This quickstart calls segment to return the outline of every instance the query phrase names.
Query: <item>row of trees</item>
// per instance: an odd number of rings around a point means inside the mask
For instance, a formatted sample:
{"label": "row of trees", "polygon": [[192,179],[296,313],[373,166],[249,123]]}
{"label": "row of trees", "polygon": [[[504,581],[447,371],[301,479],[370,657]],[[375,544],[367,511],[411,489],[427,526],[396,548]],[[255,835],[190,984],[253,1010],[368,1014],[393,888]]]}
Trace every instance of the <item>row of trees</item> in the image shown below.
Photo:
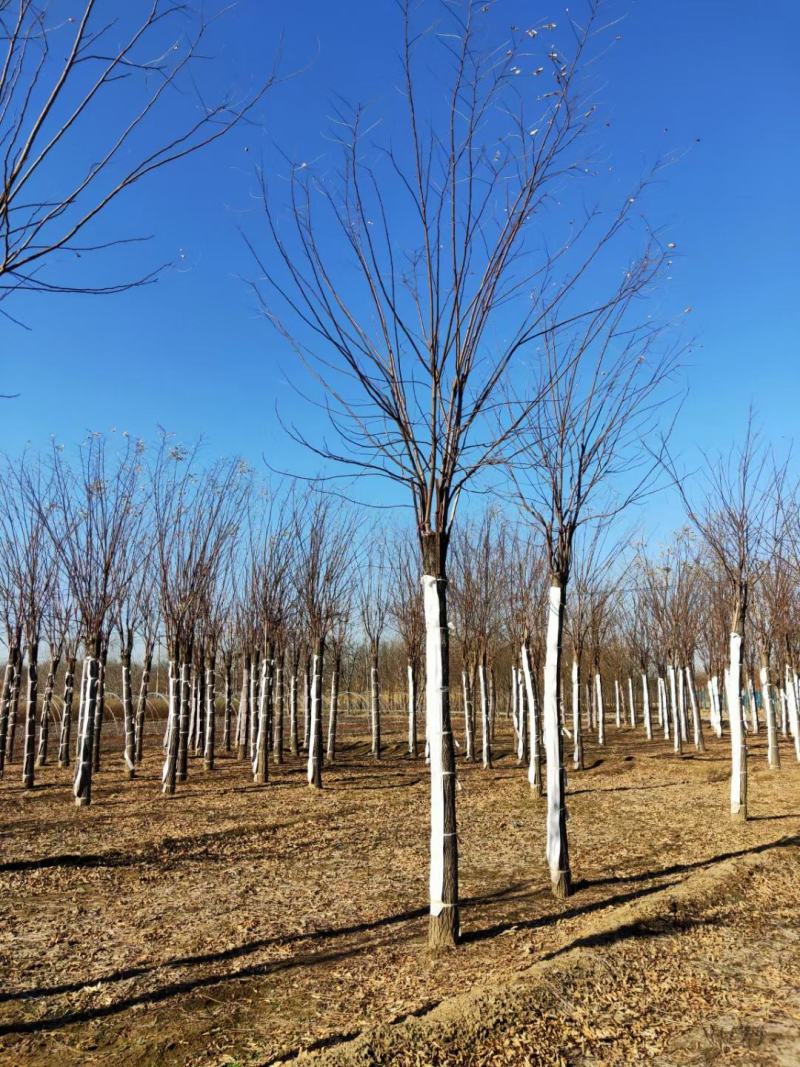
{"label": "row of trees", "polygon": [[[76,663],[82,651],[74,791],[78,804],[88,804],[100,758],[109,653],[119,658],[126,772],[132,778],[141,759],[150,674],[157,645],[166,644],[168,684],[163,789],[170,794],[187,775],[190,741],[212,771],[216,753],[217,672],[222,667],[223,747],[250,758],[255,781],[267,782],[270,750],[282,761],[287,705],[290,751],[297,754],[301,689],[309,783],[321,788],[324,758],[334,759],[342,657],[356,645],[363,647],[373,756],[381,757],[381,649],[393,634],[407,677],[392,677],[392,690],[406,684],[409,754],[418,756],[417,718],[425,621],[408,535],[398,530],[391,543],[371,530],[359,537],[356,512],[320,491],[302,492],[295,483],[261,488],[239,460],[201,467],[198,451],[188,452],[165,437],[153,452],[126,436],[115,448],[100,435],[90,435],[73,465],[58,446],[45,461],[28,454],[7,466],[0,484],[0,588],[8,653],[0,711],[0,766],[14,748],[23,665],[26,669],[22,772],[24,786],[34,786],[36,763],[47,763],[58,665],[65,664],[58,745],[59,763],[69,766]],[[779,765],[778,733],[790,731],[800,758],[796,681],[800,635],[800,542],[794,537],[796,506],[784,495],[784,474],[773,469],[762,488],[760,525],[748,499],[747,610],[751,623],[744,659],[730,665],[730,619],[743,630],[741,604],[731,587],[729,554],[703,535],[702,511],[692,511],[699,533],[681,530],[656,559],[627,536],[615,540],[603,524],[580,533],[573,543],[573,570],[560,643],[571,666],[557,675],[560,744],[570,736],[574,769],[583,768],[585,728],[603,745],[612,678],[615,724],[639,724],[652,739],[655,718],[680,755],[686,742],[705,750],[695,674],[704,674],[711,725],[721,735],[724,705],[733,743],[733,814],[746,812],[746,752],[736,694],[745,691],[752,730],[761,704],[771,768]],[[490,769],[498,682],[514,722],[520,757],[537,792],[542,790],[542,750],[549,728],[545,715],[549,565],[546,541],[530,526],[491,508],[482,518],[465,521],[452,540],[452,616],[447,629],[460,670],[464,758],[480,760]],[[744,486],[767,473],[750,433],[736,469]],[[322,681],[328,655],[331,701],[325,742]],[[38,663],[43,645],[49,653],[43,697],[38,707]],[[138,697],[134,699],[131,670],[135,652],[141,664]],[[565,722],[565,680],[572,705],[571,730]],[[232,724],[235,691],[239,691],[239,713]]]}

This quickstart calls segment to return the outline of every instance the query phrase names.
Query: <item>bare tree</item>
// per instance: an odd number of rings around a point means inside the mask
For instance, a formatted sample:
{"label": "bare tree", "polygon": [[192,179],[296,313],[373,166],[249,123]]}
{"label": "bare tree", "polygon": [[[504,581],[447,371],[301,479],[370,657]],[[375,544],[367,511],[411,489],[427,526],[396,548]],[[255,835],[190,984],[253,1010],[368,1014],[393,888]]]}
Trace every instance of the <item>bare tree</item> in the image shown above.
{"label": "bare tree", "polygon": [[386,544],[370,537],[370,554],[363,572],[363,583],[359,591],[360,620],[367,639],[370,659],[370,720],[372,755],[378,761],[381,757],[381,714],[380,691],[380,647],[389,612],[390,602],[388,586],[388,574],[385,562]]}
{"label": "bare tree", "polygon": [[151,483],[162,614],[166,628],[169,662],[169,707],[166,757],[162,776],[164,793],[174,794],[177,781],[184,781],[188,773],[188,749],[192,666],[197,622],[208,590],[216,575],[228,544],[236,536],[243,495],[248,485],[247,471],[239,460],[219,461],[202,473],[195,471],[197,449],[187,452],[164,435],[151,470]]}
{"label": "bare tree", "polygon": [[656,278],[667,254],[650,240],[641,256],[627,267],[617,288],[589,316],[562,329],[555,321],[543,338],[544,358],[536,390],[544,399],[526,413],[509,462],[522,511],[543,535],[548,556],[550,583],[543,704],[548,796],[548,858],[554,895],[569,896],[571,880],[567,849],[565,782],[559,688],[563,626],[575,535],[580,526],[590,524],[604,527],[650,489],[657,464],[645,447],[648,436],[658,425],[664,399],[662,392],[676,365],[675,352],[655,352],[656,330],[646,321],[642,323],[635,318],[636,302]]}
{"label": "bare tree", "polygon": [[776,508],[775,487],[770,454],[758,435],[751,409],[742,441],[726,454],[713,458],[706,456],[698,480],[699,488],[689,488],[670,458],[667,462],[689,518],[725,576],[729,601],[730,625],[727,694],[731,735],[731,783],[730,804],[732,818],[747,819],[747,745],[742,714],[742,647],[750,597],[764,565],[763,553],[771,512]]}
{"label": "bare tree", "polygon": [[311,666],[309,682],[310,706],[308,748],[308,784],[313,788],[322,789],[323,745],[322,718],[322,681],[326,641],[349,602],[348,589],[352,575],[355,522],[353,515],[335,510],[333,497],[316,494],[294,513],[296,553],[295,582],[299,604],[311,649]]}
{"label": "bare tree", "polygon": [[80,0],[67,19],[59,17],[59,6],[49,0],[5,0],[0,6],[0,236],[0,298],[18,291],[112,293],[153,280],[160,268],[114,281],[73,278],[47,271],[144,238],[135,234],[112,236],[97,229],[98,220],[109,216],[114,203],[149,177],[213,144],[250,116],[275,78],[273,71],[258,88],[236,99],[233,93],[211,97],[204,76],[213,19],[172,0],[138,0],[122,6],[105,0]]}
{"label": "bare tree", "polygon": [[[586,262],[557,280],[554,268],[579,237],[572,226],[554,252],[542,251],[538,222],[561,197],[566,178],[585,173],[579,145],[596,109],[582,92],[579,73],[598,26],[595,1],[588,2],[585,26],[568,23],[566,49],[543,41],[545,24],[512,31],[510,39],[485,42],[482,4],[471,0],[438,8],[433,24],[424,30],[427,7],[402,0],[401,74],[405,108],[403,134],[384,149],[370,145],[371,124],[364,108],[337,115],[336,138],[341,146],[341,181],[320,177],[305,162],[292,166],[288,226],[284,226],[263,174],[261,180],[270,255],[259,255],[253,238],[248,241],[263,278],[253,286],[265,312],[322,384],[324,409],[337,443],[320,445],[299,429],[291,432],[318,454],[400,485],[413,503],[422,564],[426,622],[427,730],[431,759],[430,942],[433,947],[456,944],[459,928],[455,761],[450,715],[446,558],[458,500],[479,472],[491,465],[537,399],[533,395],[497,428],[488,429],[499,387],[518,358],[526,356],[553,322],[582,320],[571,298]],[[445,81],[442,107],[422,84],[423,66],[441,73]],[[520,78],[546,71],[549,90],[539,95],[534,77]],[[332,231],[342,238],[330,251],[326,241]]]}

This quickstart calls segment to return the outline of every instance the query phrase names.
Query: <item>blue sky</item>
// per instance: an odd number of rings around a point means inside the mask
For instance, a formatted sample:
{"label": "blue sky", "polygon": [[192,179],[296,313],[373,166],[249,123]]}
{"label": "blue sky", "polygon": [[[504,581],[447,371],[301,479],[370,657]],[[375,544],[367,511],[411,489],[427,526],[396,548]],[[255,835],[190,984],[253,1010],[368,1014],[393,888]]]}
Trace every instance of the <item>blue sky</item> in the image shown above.
{"label": "blue sky", "polygon": [[[252,167],[261,160],[278,183],[282,172],[278,149],[326,167],[332,148],[324,136],[336,94],[353,103],[365,101],[378,116],[396,107],[397,12],[391,0],[349,0],[341,5],[305,0],[289,4],[244,0],[215,28],[212,82],[245,91],[266,73],[283,34],[282,69],[295,73],[269,95],[259,112],[260,124],[237,131],[222,143],[135,190],[94,233],[101,238],[116,230],[155,235],[148,246],[135,252],[136,263],[175,262],[155,285],[110,298],[27,296],[4,305],[30,328],[2,320],[3,391],[21,395],[3,403],[0,449],[16,453],[26,442],[45,447],[51,434],[69,444],[89,430],[124,429],[150,439],[161,425],[188,441],[203,435],[211,455],[239,453],[258,467],[264,454],[278,465],[310,473],[319,465],[285,438],[274,417],[276,400],[288,419],[312,419],[286,382],[302,373],[259,313],[243,279],[254,273],[238,229],[258,229]],[[800,65],[796,61],[800,8],[796,0],[777,0],[754,8],[740,0],[611,0],[608,14],[626,16],[614,32],[622,35],[595,72],[602,107],[612,124],[603,131],[602,152],[614,169],[603,181],[610,195],[664,156],[676,157],[648,198],[647,215],[678,247],[669,289],[655,302],[671,309],[689,307],[681,337],[695,339],[685,372],[687,395],[675,435],[675,447],[691,460],[695,446],[725,449],[744,423],[748,404],[753,401],[770,436],[780,448],[793,436],[800,402],[800,377],[796,371],[800,330],[800,272],[795,261],[800,215],[796,186],[800,163]],[[563,19],[563,4],[501,2],[489,14],[498,32],[529,17]],[[649,504],[652,521],[674,515],[675,500]],[[103,268],[113,273],[121,264],[111,255]]]}

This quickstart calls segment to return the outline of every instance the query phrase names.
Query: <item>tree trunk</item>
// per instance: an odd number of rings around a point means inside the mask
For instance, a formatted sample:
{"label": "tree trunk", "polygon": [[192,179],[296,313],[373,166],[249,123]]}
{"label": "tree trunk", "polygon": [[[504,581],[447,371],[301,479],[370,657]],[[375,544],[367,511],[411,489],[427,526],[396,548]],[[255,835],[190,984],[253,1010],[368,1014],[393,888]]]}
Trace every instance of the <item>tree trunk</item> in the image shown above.
{"label": "tree trunk", "polygon": [[226,753],[230,753],[232,749],[231,727],[232,723],[233,677],[232,654],[226,650],[223,654],[224,670],[224,714],[223,737],[223,748]]}
{"label": "tree trunk", "polygon": [[284,653],[280,652],[277,657],[275,672],[275,697],[274,701],[275,715],[273,734],[273,761],[278,765],[283,764],[284,742],[284,707],[285,703],[284,680]]}
{"label": "tree trunk", "polygon": [[742,636],[734,629],[730,635],[727,695],[730,722],[732,763],[731,770],[731,814],[733,818],[745,820],[747,816],[747,751],[746,736],[744,732],[741,695],[741,652]]}
{"label": "tree trunk", "polygon": [[37,766],[47,766],[49,755],[49,730],[56,675],[60,660],[58,656],[51,660],[48,672],[40,719],[39,745],[37,755]]}
{"label": "tree trunk", "polygon": [[3,685],[0,700],[0,780],[3,776],[5,760],[7,736],[9,720],[13,682],[15,653],[11,648],[5,668]]}
{"label": "tree trunk", "polygon": [[798,708],[797,692],[795,688],[792,672],[790,665],[787,663],[785,671],[786,683],[787,704],[789,725],[789,731],[794,743],[795,752],[797,761],[800,762],[800,714]]}
{"label": "tree trunk", "polygon": [[91,802],[91,792],[94,757],[94,731],[96,707],[98,696],[100,665],[100,642],[98,638],[89,646],[93,653],[85,657],[83,667],[84,688],[83,701],[83,710],[79,717],[79,751],[76,761],[76,771],[73,787],[76,806],[88,806]]}
{"label": "tree trunk", "polygon": [[140,683],[135,720],[135,764],[140,766],[143,756],[143,744],[146,719],[146,710],[153,651],[149,644],[145,649],[142,672]]}
{"label": "tree trunk", "polygon": [[484,769],[490,769],[492,765],[490,716],[488,684],[485,653],[478,667],[481,706],[482,728],[482,765]]}
{"label": "tree trunk", "polygon": [[426,729],[430,752],[431,800],[430,867],[429,874],[430,913],[428,944],[434,950],[455,946],[460,934],[458,882],[455,757],[449,705],[449,635],[447,609],[447,580],[445,576],[446,535],[431,532],[422,538],[423,574],[422,580],[426,635]]}
{"label": "tree trunk", "polygon": [[381,757],[381,722],[380,693],[378,667],[378,649],[376,645],[372,651],[370,674],[370,698],[372,733],[372,755],[378,761]]}
{"label": "tree trunk", "polygon": [[297,665],[294,664],[291,671],[290,681],[289,704],[290,734],[290,753],[295,756],[299,754],[298,735],[297,692],[297,684],[298,680]]}
{"label": "tree trunk", "polygon": [[780,769],[780,760],[777,729],[774,706],[771,693],[771,683],[768,654],[764,653],[762,657],[762,663],[760,671],[760,678],[763,708],[767,731],[768,747],[768,768],[775,770]]}
{"label": "tree trunk", "polygon": [[528,643],[526,638],[522,645],[521,656],[528,710],[529,728],[529,750],[530,756],[528,770],[528,777],[529,785],[538,797],[542,795],[541,755],[539,741],[538,718],[536,706]]}
{"label": "tree trunk", "polygon": [[408,745],[410,758],[417,760],[418,756],[417,706],[417,691],[416,664],[410,660],[407,665],[408,729]]}
{"label": "tree trunk", "polygon": [[685,667],[685,675],[692,715],[693,735],[693,740],[696,751],[700,753],[705,753],[705,747],[702,723],[697,696],[692,666]]}
{"label": "tree trunk", "polygon": [[636,724],[636,708],[635,703],[632,677],[629,675],[627,679],[628,698],[629,710],[629,720],[631,728],[635,730]]}
{"label": "tree trunk", "polygon": [[464,714],[465,760],[471,763],[474,759],[474,720],[472,686],[472,673],[465,665],[462,669],[462,694]]}
{"label": "tree trunk", "polygon": [[312,697],[311,690],[310,657],[306,656],[304,664],[304,692],[303,715],[303,726],[302,747],[303,751],[308,751],[310,722],[310,705]]}
{"label": "tree trunk", "polygon": [[331,676],[331,681],[327,746],[326,758],[328,763],[332,764],[335,759],[338,712],[338,699],[340,664],[340,657],[337,653],[334,658],[334,664]]}
{"label": "tree trunk", "polygon": [[620,698],[620,687],[618,679],[615,677],[614,684],[615,706],[615,725],[617,729],[620,729],[622,724]]}
{"label": "tree trunk", "polygon": [[178,750],[179,746],[179,728],[180,680],[178,674],[178,655],[177,651],[170,655],[168,671],[168,715],[166,735],[166,755],[162,775],[162,789],[164,794],[173,795],[176,791]]}
{"label": "tree trunk", "polygon": [[[571,875],[566,824],[566,776],[563,757],[563,746],[559,700],[559,685],[561,661],[561,650],[566,589],[564,583],[552,582],[549,592],[545,665],[544,670],[543,727],[547,769],[547,859],[550,872],[552,892],[558,898],[567,898],[571,893]],[[599,722],[603,722],[601,709]]]}
{"label": "tree trunk", "polygon": [[252,767],[254,781],[258,784],[266,784],[268,780],[269,752],[269,729],[271,714],[273,680],[272,676],[274,649],[269,645],[264,656],[261,671],[261,677],[259,689],[258,723],[254,757]]}
{"label": "tree trunk", "polygon": [[209,652],[206,669],[205,692],[206,701],[204,751],[204,770],[213,772],[215,765],[216,723],[216,654],[213,650]]}
{"label": "tree trunk", "polygon": [[22,662],[23,658],[22,653],[18,649],[13,679],[12,688],[6,751],[6,759],[10,764],[14,759],[14,752],[16,731],[18,719],[18,712],[21,684]]}
{"label": "tree trunk", "polygon": [[602,687],[602,679],[598,664],[595,669],[594,681],[595,685],[596,709],[598,743],[601,747],[605,745],[605,712]]}
{"label": "tree trunk", "polygon": [[176,782],[181,783],[185,782],[188,778],[189,725],[192,695],[192,658],[191,651],[187,650],[184,660],[181,664],[180,673],[178,728],[178,757],[176,777]]}
{"label": "tree trunk", "polygon": [[257,649],[252,658],[250,677],[249,712],[249,758],[252,765],[255,761],[257,732],[260,718],[258,711],[260,704],[261,661],[260,650]]}
{"label": "tree trunk", "polygon": [[34,784],[36,711],[38,683],[36,642],[32,641],[29,646],[28,653],[28,678],[25,717],[25,728],[23,758],[23,784],[25,788],[33,788]]}
{"label": "tree trunk", "polygon": [[646,736],[647,740],[652,740],[653,736],[649,694],[649,686],[647,673],[643,671],[641,676],[642,682],[643,718]]}
{"label": "tree trunk", "polygon": [[578,657],[573,658],[571,678],[572,682],[573,738],[573,765],[575,770],[584,770],[584,753],[581,716],[580,711],[580,667]]}
{"label": "tree trunk", "polygon": [[250,707],[250,690],[251,658],[248,652],[244,657],[243,663],[242,686],[240,695],[239,714],[237,733],[237,759],[242,760],[246,759],[247,749],[247,741],[249,733]]}
{"label": "tree trunk", "polygon": [[69,656],[67,660],[66,671],[64,675],[64,705],[61,712],[61,725],[59,729],[59,767],[69,767],[69,746],[73,729],[73,705],[75,690],[75,656]]}
{"label": "tree trunk", "polygon": [[99,657],[97,687],[97,692],[95,706],[95,718],[93,732],[93,767],[95,772],[99,772],[101,765],[101,754],[102,732],[105,710],[105,672],[107,657],[107,643],[103,641]]}
{"label": "tree trunk", "polygon": [[677,690],[676,669],[674,665],[669,665],[668,668],[670,711],[672,723],[673,739],[673,749],[675,754],[682,755],[682,734],[679,711],[677,696]]}
{"label": "tree trunk", "polygon": [[322,789],[323,740],[322,727],[322,683],[324,648],[324,639],[320,638],[317,643],[317,648],[311,662],[310,697],[311,702],[309,724],[307,778],[310,787],[316,789]]}
{"label": "tree trunk", "polygon": [[133,779],[135,775],[135,729],[132,696],[131,671],[131,651],[129,647],[121,651],[122,691],[122,696],[124,723],[124,760],[128,779]]}

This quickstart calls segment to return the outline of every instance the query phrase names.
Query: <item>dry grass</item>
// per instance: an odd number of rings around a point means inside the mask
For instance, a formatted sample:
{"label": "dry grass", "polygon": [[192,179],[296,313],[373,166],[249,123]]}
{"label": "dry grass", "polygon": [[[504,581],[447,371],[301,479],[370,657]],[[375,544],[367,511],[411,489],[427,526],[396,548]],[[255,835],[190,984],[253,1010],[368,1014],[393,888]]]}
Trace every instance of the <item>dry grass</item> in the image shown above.
{"label": "dry grass", "polygon": [[[426,768],[391,751],[380,766],[369,761],[364,744],[349,744],[319,796],[308,790],[299,760],[276,769],[269,786],[252,786],[246,765],[224,758],[211,776],[194,759],[188,784],[172,799],[159,795],[159,759],[151,754],[138,781],[124,783],[117,761],[107,760],[89,809],[72,808],[66,773],[48,768],[35,792],[23,794],[13,765],[0,789],[0,966],[5,977],[0,999],[0,1052],[16,1064],[261,1064],[427,1008],[472,986],[506,982],[538,959],[583,937],[601,917],[738,853],[775,856],[777,871],[787,850],[772,846],[800,831],[800,770],[785,749],[783,772],[769,773],[761,739],[753,744],[750,822],[736,825],[727,816],[727,752],[724,744],[712,743],[708,756],[673,758],[665,746],[610,727],[606,750],[589,749],[587,771],[570,778],[570,833],[577,893],[565,903],[550,898],[544,864],[543,802],[533,798],[503,736],[497,741],[501,756],[492,772],[461,764],[459,806],[464,946],[455,954],[431,958],[425,949],[427,869]],[[747,943],[741,931],[726,942],[719,931],[736,925],[704,921],[689,929],[633,940],[642,955],[628,974],[622,997],[612,968],[606,990],[596,987],[597,1019],[607,1016],[610,1047],[616,1047],[653,1005],[674,1006],[684,1017],[686,994],[703,1006],[720,987],[702,985],[711,951],[737,971],[736,945]],[[521,1045],[475,1048],[475,1063],[637,1062],[569,1042],[571,1030],[585,1025],[570,990],[561,990],[562,1008],[554,1007],[549,1060],[533,1057],[543,1035]],[[723,1006],[735,1026],[751,1022],[748,994]],[[760,937],[755,913],[742,908],[736,921]],[[766,879],[763,893],[781,899],[776,882]],[[697,957],[684,956],[686,944],[697,945]]]}

